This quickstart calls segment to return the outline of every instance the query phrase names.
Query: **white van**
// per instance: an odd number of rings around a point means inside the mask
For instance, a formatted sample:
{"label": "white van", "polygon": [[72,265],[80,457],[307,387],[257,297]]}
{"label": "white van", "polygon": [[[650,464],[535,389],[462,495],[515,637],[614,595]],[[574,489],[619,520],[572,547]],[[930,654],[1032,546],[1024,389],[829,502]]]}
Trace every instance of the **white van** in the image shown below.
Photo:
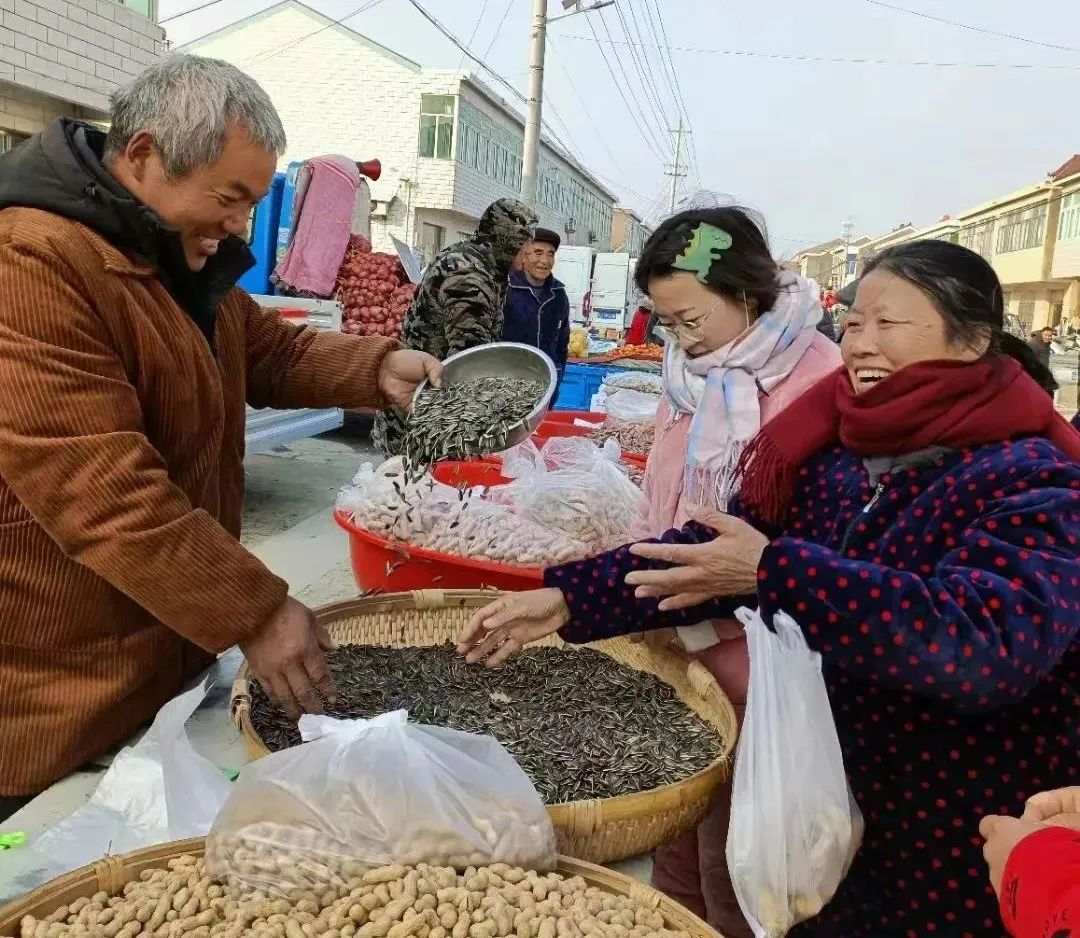
{"label": "white van", "polygon": [[590,312],[590,290],[595,252],[593,248],[582,246],[567,246],[560,247],[556,254],[553,276],[564,284],[569,301],[571,321],[577,324],[587,324]]}
{"label": "white van", "polygon": [[601,253],[596,256],[593,272],[591,305],[592,309],[591,323],[597,327],[622,330],[625,326],[630,294],[631,259],[629,253]]}

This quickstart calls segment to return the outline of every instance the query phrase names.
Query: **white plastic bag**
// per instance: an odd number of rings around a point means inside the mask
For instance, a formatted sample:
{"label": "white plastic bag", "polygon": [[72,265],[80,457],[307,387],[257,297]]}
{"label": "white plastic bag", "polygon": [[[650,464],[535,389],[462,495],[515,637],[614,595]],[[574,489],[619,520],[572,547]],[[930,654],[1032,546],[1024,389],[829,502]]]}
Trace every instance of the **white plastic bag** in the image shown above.
{"label": "white plastic bag", "polygon": [[609,389],[606,398],[606,412],[609,418],[630,423],[649,422],[655,421],[661,397],[660,395],[629,389]]}
{"label": "white plastic bag", "polygon": [[782,612],[774,617],[775,632],[770,631],[757,613],[744,608],[735,613],[746,628],[750,661],[748,698],[737,751],[727,852],[729,871],[741,909],[757,938],[783,938],[793,926],[818,914],[836,891],[850,867],[862,839],[863,819],[848,787],[842,755],[822,673],[820,655],[810,650],[798,625]]}
{"label": "white plastic bag", "polygon": [[374,866],[427,863],[462,868],[500,862],[541,870],[551,869],[556,860],[554,832],[542,799],[519,765],[494,738],[407,722],[406,711],[394,711],[366,721],[303,716],[298,726],[305,743],[270,755],[244,768],[207,841],[207,870],[214,876],[224,878],[242,893],[286,894],[290,891],[341,886],[347,877]]}
{"label": "white plastic bag", "polygon": [[616,441],[608,440],[602,447],[581,437],[554,437],[547,441],[539,454],[539,461],[530,451],[524,451],[503,462],[503,474],[513,479],[509,484],[493,488],[489,494],[490,499],[512,506],[518,514],[550,530],[556,531],[586,545],[589,553],[612,549],[628,542],[635,526],[644,514],[646,506],[641,490],[630,480],[620,463],[621,449]]}
{"label": "white plastic bag", "polygon": [[36,839],[30,847],[53,875],[83,866],[107,854],[122,853],[170,841],[205,835],[232,788],[217,766],[194,750],[183,727],[205,697],[207,688],[202,684],[163,705],[149,730],[135,746],[120,750],[87,803]]}

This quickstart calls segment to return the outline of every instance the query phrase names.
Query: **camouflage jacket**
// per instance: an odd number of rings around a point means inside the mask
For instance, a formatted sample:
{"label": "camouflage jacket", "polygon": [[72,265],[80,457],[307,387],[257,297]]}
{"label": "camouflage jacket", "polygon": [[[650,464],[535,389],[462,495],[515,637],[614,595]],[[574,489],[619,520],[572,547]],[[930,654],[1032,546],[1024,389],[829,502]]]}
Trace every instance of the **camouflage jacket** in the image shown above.
{"label": "camouflage jacket", "polygon": [[[531,209],[513,199],[500,199],[489,206],[479,221],[475,236],[445,248],[425,271],[417,293],[406,316],[402,337],[405,347],[426,352],[441,360],[466,349],[501,340],[508,273],[515,257],[534,231],[537,219]],[[400,411],[390,410],[377,414],[372,439],[387,456],[400,454],[405,417]]]}
{"label": "camouflage jacket", "polygon": [[497,263],[494,253],[487,245],[468,240],[451,246],[439,254],[426,271],[405,321],[402,340],[406,347],[427,352],[441,360],[464,349],[499,340],[502,332],[504,303],[507,284],[507,270]]}

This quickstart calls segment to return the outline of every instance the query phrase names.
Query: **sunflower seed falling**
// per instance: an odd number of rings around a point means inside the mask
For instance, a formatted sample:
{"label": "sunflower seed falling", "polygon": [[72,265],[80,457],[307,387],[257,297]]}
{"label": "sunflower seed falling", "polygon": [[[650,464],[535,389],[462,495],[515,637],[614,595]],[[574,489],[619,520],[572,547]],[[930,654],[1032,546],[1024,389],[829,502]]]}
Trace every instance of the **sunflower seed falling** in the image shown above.
{"label": "sunflower seed falling", "polygon": [[546,389],[543,382],[521,378],[486,377],[461,381],[439,389],[428,388],[421,394],[407,420],[403,444],[404,457],[411,466],[422,468],[443,459],[461,460],[485,455],[505,449],[510,432],[536,407]]}

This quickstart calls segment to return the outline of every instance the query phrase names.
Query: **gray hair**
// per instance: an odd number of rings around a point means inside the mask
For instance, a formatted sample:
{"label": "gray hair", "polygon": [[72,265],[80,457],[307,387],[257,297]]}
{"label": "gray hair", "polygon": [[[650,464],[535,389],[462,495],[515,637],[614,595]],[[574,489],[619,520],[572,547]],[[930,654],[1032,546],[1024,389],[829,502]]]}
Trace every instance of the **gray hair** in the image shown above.
{"label": "gray hair", "polygon": [[185,54],[173,54],[139,74],[131,84],[114,92],[111,97],[111,125],[105,147],[106,158],[116,156],[138,132],[150,132],[162,156],[166,174],[173,179],[183,178],[199,167],[215,162],[223,152],[226,134],[233,123],[242,127],[253,142],[280,156],[285,150],[286,136],[279,116],[266,92],[256,81],[233,65],[224,61]]}

